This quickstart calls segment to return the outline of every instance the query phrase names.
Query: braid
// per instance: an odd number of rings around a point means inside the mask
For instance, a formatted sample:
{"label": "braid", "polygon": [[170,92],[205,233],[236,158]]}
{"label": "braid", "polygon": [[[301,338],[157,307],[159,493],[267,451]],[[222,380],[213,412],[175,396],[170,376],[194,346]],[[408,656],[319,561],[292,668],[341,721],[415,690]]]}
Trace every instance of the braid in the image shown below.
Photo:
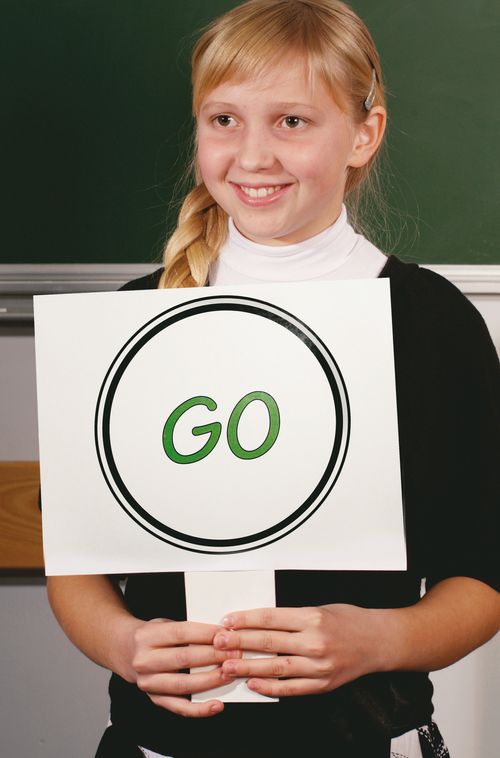
{"label": "braid", "polygon": [[215,202],[204,183],[200,183],[186,196],[180,211],[177,227],[165,246],[164,255],[164,271],[159,283],[159,288],[204,286],[207,282],[210,263],[216,259],[220,248],[227,234],[227,215]]}

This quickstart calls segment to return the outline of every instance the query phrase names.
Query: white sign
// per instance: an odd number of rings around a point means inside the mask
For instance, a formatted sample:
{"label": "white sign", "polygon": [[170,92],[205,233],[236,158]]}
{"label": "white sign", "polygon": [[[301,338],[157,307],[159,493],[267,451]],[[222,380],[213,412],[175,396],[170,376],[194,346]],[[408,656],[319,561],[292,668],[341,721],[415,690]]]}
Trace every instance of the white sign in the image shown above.
{"label": "white sign", "polygon": [[376,280],[42,296],[35,298],[36,343],[45,562],[48,574],[289,569],[400,570],[406,567],[399,461],[389,282]]}

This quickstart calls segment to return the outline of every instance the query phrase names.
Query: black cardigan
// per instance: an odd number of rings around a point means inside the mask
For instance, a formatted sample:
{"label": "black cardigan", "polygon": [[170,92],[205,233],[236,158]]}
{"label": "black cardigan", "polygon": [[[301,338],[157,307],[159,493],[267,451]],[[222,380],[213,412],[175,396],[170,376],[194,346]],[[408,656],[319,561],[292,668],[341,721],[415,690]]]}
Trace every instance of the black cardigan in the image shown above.
{"label": "black cardigan", "polygon": [[[407,572],[382,572],[276,571],[277,605],[293,607],[338,603],[381,608],[409,606],[419,600],[422,577],[428,587],[449,576],[470,576],[499,588],[497,535],[498,528],[500,425],[499,361],[481,316],[455,287],[436,274],[390,257],[380,276],[390,278],[391,286],[398,413],[408,560]],[[392,672],[368,675],[324,695],[282,699],[276,704],[226,704],[224,712],[210,719],[184,719],[154,705],[144,693],[113,674],[110,685],[112,722],[138,744],[168,756],[224,749],[237,756],[238,748],[263,755],[266,750],[273,756],[299,754],[319,756],[388,756],[390,738],[429,721],[432,713],[432,686],[425,672]],[[130,575],[124,596],[131,612],[142,620],[161,616],[182,621],[186,616],[183,573]],[[123,289],[156,289],[161,271],[126,284]]]}

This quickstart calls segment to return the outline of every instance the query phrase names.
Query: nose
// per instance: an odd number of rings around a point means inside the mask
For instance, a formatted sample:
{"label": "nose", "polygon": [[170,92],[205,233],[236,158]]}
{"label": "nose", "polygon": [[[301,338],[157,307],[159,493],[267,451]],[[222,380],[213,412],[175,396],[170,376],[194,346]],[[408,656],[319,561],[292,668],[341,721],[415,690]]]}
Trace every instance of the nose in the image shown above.
{"label": "nose", "polygon": [[251,126],[246,126],[240,138],[237,160],[239,167],[246,172],[256,172],[268,170],[274,167],[277,161],[270,136],[265,129]]}

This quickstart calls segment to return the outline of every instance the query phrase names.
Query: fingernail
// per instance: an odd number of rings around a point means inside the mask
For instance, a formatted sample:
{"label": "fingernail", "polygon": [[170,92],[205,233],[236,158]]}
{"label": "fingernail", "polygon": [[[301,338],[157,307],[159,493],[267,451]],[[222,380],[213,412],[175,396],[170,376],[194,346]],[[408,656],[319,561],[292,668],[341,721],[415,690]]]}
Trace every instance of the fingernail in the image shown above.
{"label": "fingernail", "polygon": [[221,711],[223,707],[222,703],[220,702],[216,703],[214,703],[214,704],[210,706],[210,710],[212,713],[216,713]]}
{"label": "fingernail", "polygon": [[254,681],[256,680],[247,680],[246,684],[249,689],[256,691],[258,691],[258,684]]}
{"label": "fingernail", "polygon": [[225,617],[224,617],[222,622],[224,626],[228,628],[232,628],[234,625],[234,620],[233,616],[229,615]]}
{"label": "fingernail", "polygon": [[222,634],[219,634],[215,637],[214,642],[219,647],[223,648],[227,647],[228,643],[228,637]]}
{"label": "fingernail", "polygon": [[225,674],[233,675],[236,674],[236,665],[231,662],[227,662],[223,664],[223,670]]}

